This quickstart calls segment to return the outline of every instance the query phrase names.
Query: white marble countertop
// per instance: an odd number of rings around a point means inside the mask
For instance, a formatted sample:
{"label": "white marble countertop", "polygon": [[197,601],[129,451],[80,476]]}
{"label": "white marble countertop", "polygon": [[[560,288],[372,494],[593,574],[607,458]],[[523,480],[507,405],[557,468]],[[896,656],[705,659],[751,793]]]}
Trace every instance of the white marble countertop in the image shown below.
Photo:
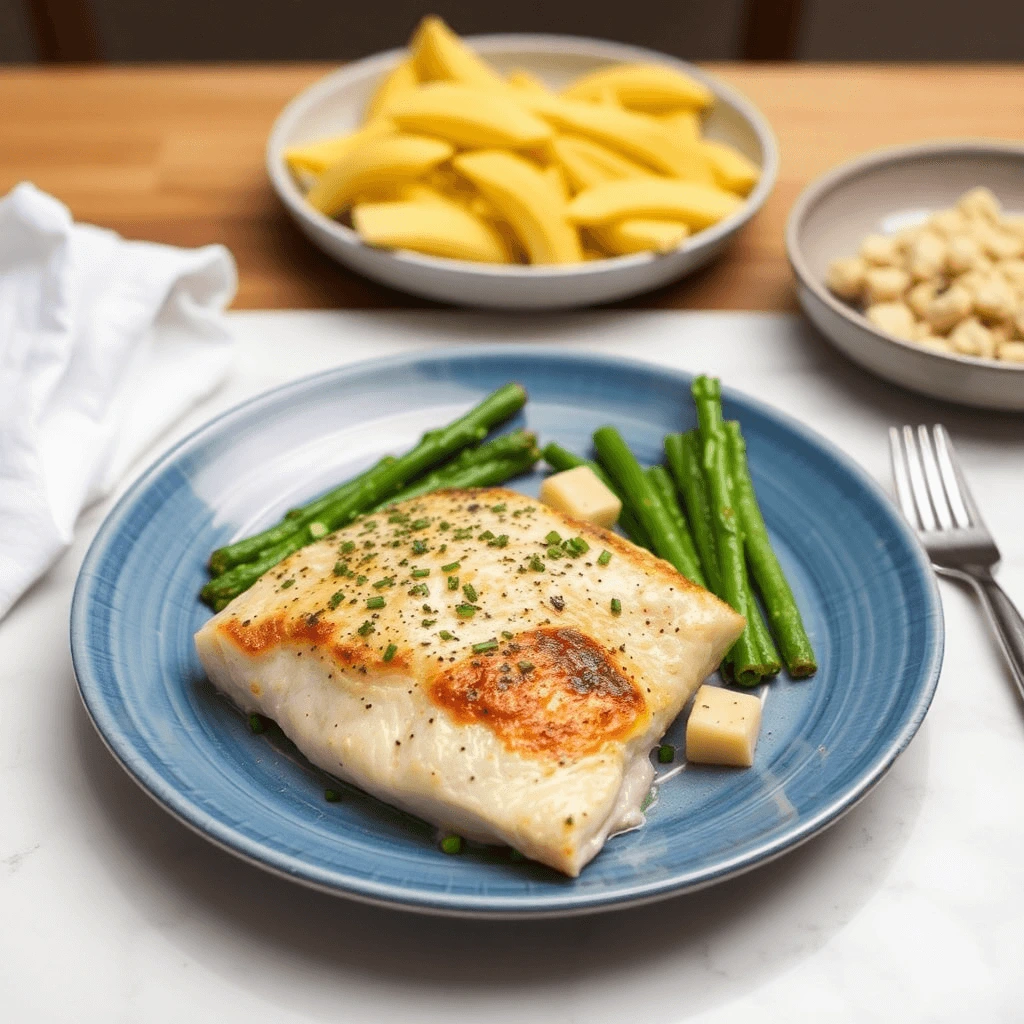
{"label": "white marble countertop", "polygon": [[[109,502],[85,514],[74,545],[0,625],[0,1019],[14,1022],[345,1021],[601,1024],[636,1019],[671,1022],[828,1021],[1020,1022],[1024,1015],[1024,716],[995,643],[970,595],[942,582],[948,645],[938,694],[920,732],[883,782],[832,829],[770,865],[711,889],[642,908],[558,922],[459,922],[379,910],[309,891],[243,863],[181,826],[140,791],[108,754],[79,704],[68,647],[68,614],[75,574]],[[951,430],[979,502],[1005,556],[998,578],[1024,607],[1024,420],[938,405],[877,381],[846,362],[793,318],[768,314],[603,313],[559,318],[487,318],[461,314],[247,313],[232,316],[240,345],[232,381],[179,426],[175,438],[228,406],[286,379],[374,355],[475,340],[566,344],[708,372],[785,410],[826,435],[888,486],[887,425],[942,420]]]}

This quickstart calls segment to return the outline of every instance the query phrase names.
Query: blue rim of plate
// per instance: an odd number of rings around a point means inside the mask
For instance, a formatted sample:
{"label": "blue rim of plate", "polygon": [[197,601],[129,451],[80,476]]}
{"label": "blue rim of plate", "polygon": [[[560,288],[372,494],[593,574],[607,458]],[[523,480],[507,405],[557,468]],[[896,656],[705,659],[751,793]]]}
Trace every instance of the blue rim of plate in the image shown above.
{"label": "blue rim of plate", "polygon": [[[699,869],[630,884],[622,884],[581,897],[563,885],[541,893],[535,877],[524,880],[520,892],[502,898],[424,889],[413,880],[403,884],[380,884],[364,873],[318,867],[297,854],[240,831],[167,781],[136,744],[107,693],[104,680],[109,677],[111,650],[93,642],[92,623],[97,604],[110,600],[102,569],[112,558],[134,508],[153,483],[190,453],[231,431],[233,423],[262,410],[269,410],[315,389],[375,373],[421,368],[432,379],[444,365],[467,372],[493,364],[510,367],[493,380],[526,379],[532,374],[601,372],[617,380],[643,376],[678,390],[681,405],[687,404],[692,374],[637,360],[548,348],[527,350],[498,345],[473,345],[450,352],[437,350],[364,361],[308,376],[263,393],[219,415],[177,443],[140,475],[104,520],[85,557],[75,586],[70,617],[71,649],[80,694],[92,722],[111,753],[143,790],[185,825],[227,851],[273,873],[323,891],[379,905],[441,915],[507,918],[567,916],[637,905],[706,887],[768,862],[808,840],[857,804],[883,777],[914,736],[928,710],[937,685],[944,648],[943,618],[936,580],[925,553],[882,489],[850,458],[818,434],[792,418],[725,386],[722,390],[727,415],[736,411],[791,437],[847,485],[885,528],[899,556],[903,583],[915,589],[920,657],[899,681],[910,699],[877,748],[854,776],[785,831],[734,856],[721,854]],[[760,490],[752,449],[752,469]],[[792,687],[816,686],[813,680]]]}

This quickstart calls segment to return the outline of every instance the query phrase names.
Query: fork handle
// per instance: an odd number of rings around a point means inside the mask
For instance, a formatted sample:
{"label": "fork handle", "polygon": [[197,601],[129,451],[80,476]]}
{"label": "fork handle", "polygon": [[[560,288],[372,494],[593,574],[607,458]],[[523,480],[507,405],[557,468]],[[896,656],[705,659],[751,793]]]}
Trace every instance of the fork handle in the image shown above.
{"label": "fork handle", "polygon": [[978,595],[995,630],[1010,667],[1020,697],[1024,701],[1024,618],[987,568],[972,566],[969,571],[945,570],[947,574],[968,582]]}

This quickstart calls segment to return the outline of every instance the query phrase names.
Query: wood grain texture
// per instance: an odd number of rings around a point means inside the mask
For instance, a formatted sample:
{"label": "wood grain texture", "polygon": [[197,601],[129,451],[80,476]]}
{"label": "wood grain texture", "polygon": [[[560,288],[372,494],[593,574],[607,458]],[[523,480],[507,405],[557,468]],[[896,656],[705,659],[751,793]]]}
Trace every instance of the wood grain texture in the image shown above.
{"label": "wood grain texture", "polygon": [[[223,241],[235,254],[241,277],[235,308],[368,308],[430,305],[359,278],[319,253],[292,226],[271,190],[263,169],[263,147],[272,122],[288,99],[332,68],[323,64],[29,69],[0,70],[0,107],[4,112],[4,130],[0,134],[0,193],[27,179],[66,202],[77,219],[113,228],[125,236],[187,246]],[[780,177],[771,198],[723,259],[693,277],[621,305],[642,308],[791,310],[796,304],[782,244],[785,219],[796,196],[812,179],[841,161],[875,147],[941,137],[968,136],[1019,139],[1024,91],[1024,66],[939,66],[785,65],[727,63],[708,67],[754,100],[775,128],[783,155]]]}

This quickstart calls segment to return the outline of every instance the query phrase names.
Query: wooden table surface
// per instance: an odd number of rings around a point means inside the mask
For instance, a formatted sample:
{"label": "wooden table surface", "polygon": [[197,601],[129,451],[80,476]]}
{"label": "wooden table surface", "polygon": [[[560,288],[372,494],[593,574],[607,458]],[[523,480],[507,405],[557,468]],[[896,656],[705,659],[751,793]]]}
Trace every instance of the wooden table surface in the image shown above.
{"label": "wooden table surface", "polygon": [[[187,246],[221,241],[233,251],[241,274],[235,308],[356,308],[426,306],[430,304],[376,285],[338,266],[305,241],[284,214],[263,171],[263,147],[274,118],[290,97],[332,69],[327,65],[181,66],[0,70],[0,194],[25,179],[65,201],[77,219],[113,228],[125,236]],[[784,221],[795,198],[808,182],[838,162],[878,146],[942,137],[967,136],[1020,139],[1024,114],[1024,66],[968,66],[760,65],[728,63],[708,67],[750,97],[774,126],[781,148],[781,174],[771,197],[725,258],[691,278],[626,303],[634,307],[785,310],[796,308],[783,246]]]}

